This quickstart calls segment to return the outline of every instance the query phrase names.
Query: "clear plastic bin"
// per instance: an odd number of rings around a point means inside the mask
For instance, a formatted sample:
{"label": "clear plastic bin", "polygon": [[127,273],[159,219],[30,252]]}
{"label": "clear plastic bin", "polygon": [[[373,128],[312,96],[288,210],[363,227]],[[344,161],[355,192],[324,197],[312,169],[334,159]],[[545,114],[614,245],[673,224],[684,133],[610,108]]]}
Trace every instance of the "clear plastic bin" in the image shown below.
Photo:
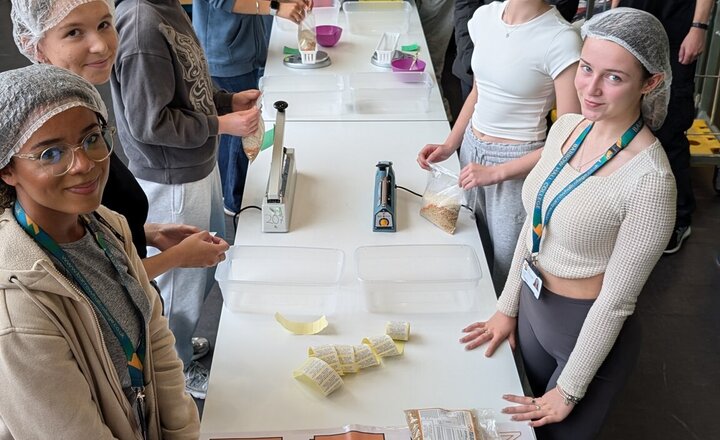
{"label": "clear plastic bin", "polygon": [[424,113],[428,111],[431,91],[434,85],[432,77],[426,72],[370,72],[350,74],[348,80],[349,97],[353,111],[359,114],[409,113]]}
{"label": "clear plastic bin", "polygon": [[263,118],[270,120],[275,119],[276,111],[273,106],[274,102],[281,100],[288,102],[287,118],[292,119],[301,119],[305,116],[318,116],[337,115],[343,113],[343,94],[344,86],[343,79],[340,75],[330,74],[314,74],[310,75],[287,75],[265,76],[260,79],[260,88],[262,92]]}
{"label": "clear plastic bin", "polygon": [[387,32],[395,32],[403,34],[408,32],[412,7],[410,3],[405,1],[345,1],[342,7],[345,14],[348,27],[348,31],[354,34],[369,35],[377,35]]}
{"label": "clear plastic bin", "polygon": [[226,259],[217,266],[215,277],[219,284],[225,304],[231,311],[265,313],[322,314],[331,313],[335,310],[340,277],[342,272],[344,257],[343,251],[337,249],[323,248],[266,246],[233,246],[227,251]]}
{"label": "clear plastic bin", "polygon": [[477,256],[472,247],[465,245],[395,245],[393,246],[365,246],[357,248],[354,255],[358,278],[361,283],[367,310],[378,313],[441,313],[470,311],[475,307],[478,283],[481,277],[481,272]]}
{"label": "clear plastic bin", "polygon": [[[312,10],[316,25],[338,25],[338,20],[341,0],[317,0],[313,2],[313,8]],[[289,20],[276,16],[275,21],[278,28],[285,31],[297,32],[298,25]]]}

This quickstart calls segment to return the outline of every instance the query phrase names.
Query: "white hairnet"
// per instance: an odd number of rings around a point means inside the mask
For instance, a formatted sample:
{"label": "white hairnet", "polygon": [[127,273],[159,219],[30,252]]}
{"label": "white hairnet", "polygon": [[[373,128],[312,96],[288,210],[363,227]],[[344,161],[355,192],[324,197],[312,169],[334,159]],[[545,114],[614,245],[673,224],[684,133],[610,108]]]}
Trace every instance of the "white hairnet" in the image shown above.
{"label": "white hairnet", "polygon": [[13,36],[16,44],[21,53],[34,63],[38,63],[37,52],[38,44],[48,30],[59,24],[68,14],[81,5],[95,1],[102,1],[107,4],[111,15],[115,14],[114,2],[110,0],[12,0],[11,18],[13,25]]}
{"label": "white hairnet", "polygon": [[100,115],[107,121],[107,112],[104,102],[94,86],[81,77],[68,70],[46,64],[39,64],[0,73],[0,106],[3,110],[0,114],[0,170],[10,162],[12,156],[17,153],[32,135],[52,117],[66,110],[76,107],[85,107]]}
{"label": "white hairnet", "polygon": [[620,7],[594,16],[582,26],[581,31],[583,39],[590,37],[613,42],[628,50],[651,74],[664,73],[664,80],[653,90],[643,97],[641,109],[646,124],[653,130],[659,129],[666,117],[670,94],[670,88],[672,77],[669,55],[669,43],[667,35],[660,21],[652,15],[646,12],[632,8]]}

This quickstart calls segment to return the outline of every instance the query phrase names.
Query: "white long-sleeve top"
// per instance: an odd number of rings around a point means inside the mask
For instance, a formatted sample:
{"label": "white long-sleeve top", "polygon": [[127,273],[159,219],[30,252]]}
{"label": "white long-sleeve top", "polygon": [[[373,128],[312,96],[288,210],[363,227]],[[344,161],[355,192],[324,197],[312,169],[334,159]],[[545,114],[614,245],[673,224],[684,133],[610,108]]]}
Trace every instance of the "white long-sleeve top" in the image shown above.
{"label": "white long-sleeve top", "polygon": [[[604,273],[602,288],[586,318],[575,346],[557,382],[569,394],[581,398],[615,342],[626,318],[634,312],[637,298],[649,275],[666,246],[674,225],[676,204],[676,187],[670,165],[660,142],[656,141],[608,176],[591,176],[574,190],[558,205],[544,230],[537,264],[545,271],[560,278],[581,279]],[[520,270],[523,259],[532,253],[532,213],[539,188],[562,157],[562,146],[573,131],[583,119],[582,115],[568,114],[558,119],[549,133],[541,159],[525,180],[522,195],[527,217],[520,235],[507,282],[496,307],[499,311],[509,316],[517,316],[521,283]],[[543,216],[554,197],[581,173],[566,164],[549,188],[543,200]]]}

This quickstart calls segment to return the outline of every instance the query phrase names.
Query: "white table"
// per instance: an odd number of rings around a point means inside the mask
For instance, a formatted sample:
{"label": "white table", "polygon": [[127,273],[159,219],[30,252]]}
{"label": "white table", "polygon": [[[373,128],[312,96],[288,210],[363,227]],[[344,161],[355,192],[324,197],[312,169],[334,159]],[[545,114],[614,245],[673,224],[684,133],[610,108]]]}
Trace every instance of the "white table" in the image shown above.
{"label": "white table", "polygon": [[[501,397],[504,392],[523,394],[509,346],[505,343],[490,360],[483,356],[483,349],[467,352],[458,341],[463,327],[473,321],[489,316],[494,310],[495,297],[481,245],[473,219],[463,209],[455,235],[448,235],[418,215],[422,199],[398,190],[398,231],[394,233],[374,233],[371,227],[375,165],[380,160],[393,160],[397,184],[422,192],[427,174],[415,163],[416,152],[426,143],[448,135],[448,122],[289,122],[286,126],[286,145],[296,149],[298,177],[290,233],[261,233],[259,211],[249,210],[240,214],[235,244],[255,245],[306,246],[339,248],[345,252],[346,261],[341,283],[341,302],[336,313],[329,315],[330,327],[316,336],[293,336],[277,324],[271,315],[234,313],[223,307],[201,428],[202,438],[233,433],[341,427],[348,424],[363,424],[375,426],[398,426],[404,424],[403,409],[437,406],[451,408],[496,408],[499,421],[508,419],[498,412],[505,404]],[[464,313],[395,315],[370,314],[363,310],[352,257],[355,247],[372,244],[440,244],[444,243],[467,244],[475,248],[484,275],[477,290],[476,310]],[[292,378],[292,371],[305,361],[308,346],[329,343],[359,344],[363,337],[381,334],[388,319],[410,320],[412,334],[403,356],[390,359],[382,366],[345,376],[345,385],[327,398]],[[268,175],[270,155],[267,150],[250,166],[245,192],[245,205],[260,205]],[[450,168],[459,168],[452,158],[446,165]]]}
{"label": "white table", "polygon": [[[391,70],[373,65],[370,60],[382,35],[358,35],[350,33],[345,22],[344,12],[340,11],[338,23],[343,29],[342,37],[336,46],[329,48],[319,47],[328,53],[332,62],[330,66],[317,69],[294,69],[283,65],[283,50],[285,46],[297,48],[297,32],[285,31],[274,24],[268,51],[268,55],[264,75],[268,77],[279,75],[327,75],[331,74],[344,75],[360,72],[387,72]],[[432,65],[416,7],[413,2],[413,9],[410,15],[410,25],[408,33],[401,35],[398,44],[398,50],[402,45],[416,43],[421,47],[419,58],[426,62],[425,72],[429,73],[435,84],[431,92],[429,110],[425,112],[417,112],[382,114],[361,114],[350,112],[319,115],[299,115],[290,113],[287,120],[300,121],[402,121],[406,120],[447,121],[446,115]],[[266,106],[263,114],[266,119],[274,119],[274,110]]]}

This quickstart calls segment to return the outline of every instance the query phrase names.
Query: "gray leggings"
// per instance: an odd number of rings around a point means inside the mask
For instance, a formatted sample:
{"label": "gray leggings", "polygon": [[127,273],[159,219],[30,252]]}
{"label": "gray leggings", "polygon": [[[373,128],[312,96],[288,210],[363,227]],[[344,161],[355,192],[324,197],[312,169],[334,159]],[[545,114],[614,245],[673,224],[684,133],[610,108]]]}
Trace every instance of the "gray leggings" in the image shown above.
{"label": "gray leggings", "polygon": [[[515,179],[484,187],[477,187],[466,192],[468,203],[474,212],[477,226],[482,241],[495,289],[498,296],[505,285],[520,231],[526,216],[522,201],[522,186],[525,179]],[[479,140],[474,134],[469,123],[460,150],[460,163],[462,168],[471,163],[493,166],[519,158],[543,146],[545,141],[538,141],[519,144],[495,143]]]}
{"label": "gray leggings", "polygon": [[[524,282],[520,294],[518,322],[518,342],[528,380],[535,396],[541,396],[547,391],[553,388],[573,349],[587,314],[594,301],[574,299],[558,295],[543,288],[539,299],[535,298]],[[584,397],[565,420],[536,429],[537,440],[580,440],[593,439],[597,437],[613,401],[626,382],[635,365],[640,348],[641,332],[640,325],[634,314],[626,319],[613,347],[590,384]]]}

